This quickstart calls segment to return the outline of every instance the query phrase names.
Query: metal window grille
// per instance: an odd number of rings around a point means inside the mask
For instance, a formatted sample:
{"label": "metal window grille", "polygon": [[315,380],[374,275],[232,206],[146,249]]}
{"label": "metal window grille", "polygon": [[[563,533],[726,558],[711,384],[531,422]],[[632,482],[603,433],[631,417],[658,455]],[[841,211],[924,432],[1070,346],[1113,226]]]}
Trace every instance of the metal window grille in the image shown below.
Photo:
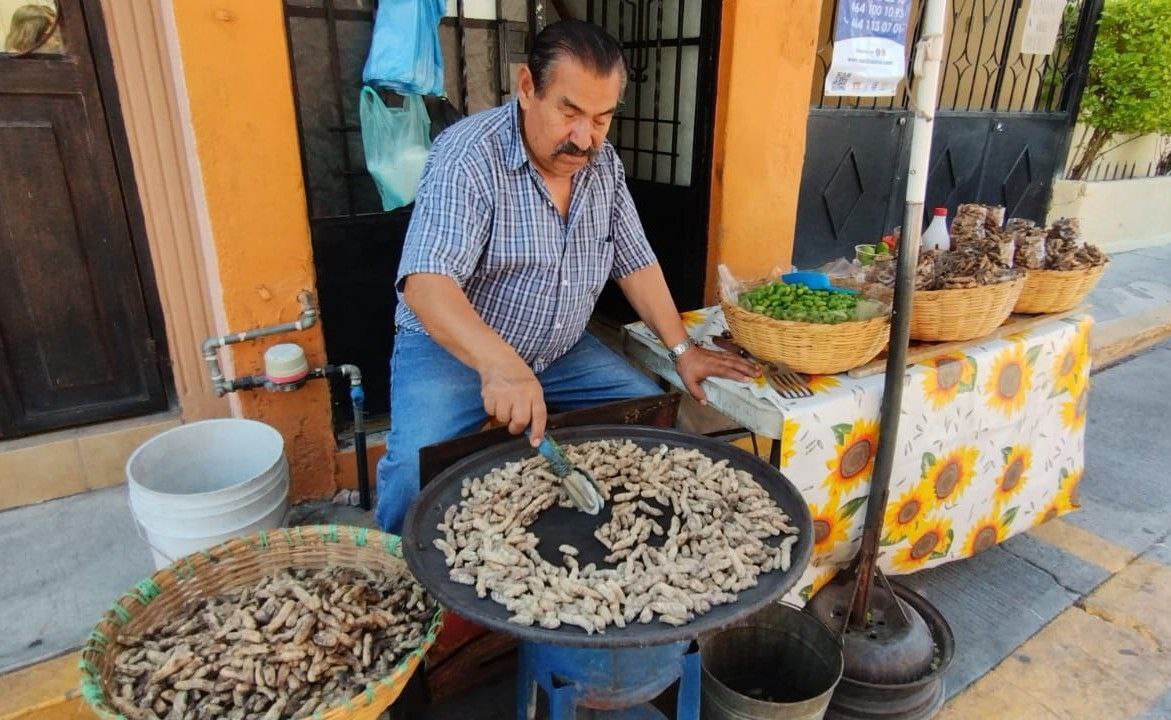
{"label": "metal window grille", "polygon": [[[382,212],[379,198],[364,165],[357,106],[363,68],[370,43],[376,0],[283,0],[306,184],[311,219],[354,217]],[[475,112],[500,103],[510,93],[511,69],[526,58],[532,21],[543,22],[543,3],[539,0],[494,0],[496,16],[490,19],[465,17],[465,0],[450,0],[453,16],[443,18],[439,33],[444,56],[445,84],[451,106],[459,113]],[[384,93],[388,102],[396,102],[393,93]]]}
{"label": "metal window grille", "polygon": [[692,138],[696,127],[696,78],[701,60],[700,48],[705,9],[701,0],[588,0],[583,17],[604,27],[622,43],[629,73],[624,102],[612,123],[609,138],[622,157],[629,177],[650,182],[691,185],[693,162]]}
{"label": "metal window grille", "polygon": [[[938,107],[943,111],[1066,112],[1075,96],[1073,81],[1077,73],[1077,45],[1088,34],[1079,32],[1086,9],[1086,0],[1068,0],[1055,52],[1047,56],[1021,54],[1019,48],[1025,25],[1025,0],[954,0],[949,20]],[[840,0],[824,2],[817,62],[811,97],[812,107],[838,109],[908,109],[910,98],[905,81],[894,98],[825,97],[825,79],[832,57],[833,26]],[[925,5],[921,0],[912,3],[913,22],[909,29],[907,75],[913,65],[915,46],[920,37],[922,15]]]}

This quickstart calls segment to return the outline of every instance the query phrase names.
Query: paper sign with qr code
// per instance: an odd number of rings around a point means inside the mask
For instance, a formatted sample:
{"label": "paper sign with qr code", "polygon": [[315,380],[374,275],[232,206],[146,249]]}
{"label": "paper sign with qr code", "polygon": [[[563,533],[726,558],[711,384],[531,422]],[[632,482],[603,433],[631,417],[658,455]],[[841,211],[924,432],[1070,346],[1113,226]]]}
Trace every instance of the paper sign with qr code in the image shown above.
{"label": "paper sign with qr code", "polygon": [[893,96],[904,76],[906,63],[906,38],[911,12],[911,0],[840,0],[836,17],[832,61],[826,76],[825,96]]}

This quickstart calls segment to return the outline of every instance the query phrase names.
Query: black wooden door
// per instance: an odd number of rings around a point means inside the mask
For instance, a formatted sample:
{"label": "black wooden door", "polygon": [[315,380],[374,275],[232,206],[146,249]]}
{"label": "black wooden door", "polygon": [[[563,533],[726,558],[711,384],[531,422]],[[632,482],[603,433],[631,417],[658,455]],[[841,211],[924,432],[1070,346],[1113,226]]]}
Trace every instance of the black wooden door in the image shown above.
{"label": "black wooden door", "polygon": [[797,243],[794,248],[793,264],[803,268],[822,263],[828,254],[851,255],[852,240],[869,236],[875,228],[891,227],[891,213],[903,173],[896,171],[907,156],[905,151],[909,125],[905,114],[900,111],[860,111],[811,109],[807,123],[806,160],[802,174]]}
{"label": "black wooden door", "polygon": [[1062,155],[1068,124],[1065,116],[1051,113],[992,113],[976,116],[964,113],[940,113],[937,117],[931,161],[926,206],[955,208],[959,203],[978,202],[1005,207],[1005,218],[1021,217],[1041,221],[1047,213],[1052,181]]}
{"label": "black wooden door", "polygon": [[58,25],[50,41],[31,54],[0,53],[0,258],[0,437],[8,437],[144,413],[164,407],[166,401],[134,243],[90,41],[88,26],[78,0],[58,0]]}
{"label": "black wooden door", "polygon": [[1036,114],[996,114],[988,119],[987,144],[982,164],[981,186],[977,196],[980,202],[1004,206],[1007,218],[1021,217],[1044,221],[1048,208],[1053,180],[1065,149],[1064,140],[1068,125],[1063,117],[1040,113]]}

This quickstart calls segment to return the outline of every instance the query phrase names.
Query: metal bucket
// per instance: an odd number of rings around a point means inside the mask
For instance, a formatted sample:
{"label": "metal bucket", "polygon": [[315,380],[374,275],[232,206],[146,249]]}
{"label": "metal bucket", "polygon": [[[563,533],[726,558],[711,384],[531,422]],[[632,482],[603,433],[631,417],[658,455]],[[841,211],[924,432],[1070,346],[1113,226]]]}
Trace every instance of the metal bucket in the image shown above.
{"label": "metal bucket", "polygon": [[844,670],[842,651],[835,635],[818,620],[797,608],[783,604],[773,604],[739,624],[701,639],[702,703],[704,720],[821,720]]}

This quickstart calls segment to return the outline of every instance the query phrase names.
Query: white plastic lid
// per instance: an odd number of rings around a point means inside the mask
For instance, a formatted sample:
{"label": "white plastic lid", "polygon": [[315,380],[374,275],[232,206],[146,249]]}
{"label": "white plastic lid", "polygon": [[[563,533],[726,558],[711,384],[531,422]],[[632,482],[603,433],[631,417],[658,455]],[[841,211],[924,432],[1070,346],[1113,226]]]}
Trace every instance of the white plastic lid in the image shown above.
{"label": "white plastic lid", "polygon": [[307,375],[309,370],[307,361],[304,351],[299,345],[292,343],[275,344],[267,350],[264,355],[265,373],[268,378],[274,382],[289,382],[301,379]]}

